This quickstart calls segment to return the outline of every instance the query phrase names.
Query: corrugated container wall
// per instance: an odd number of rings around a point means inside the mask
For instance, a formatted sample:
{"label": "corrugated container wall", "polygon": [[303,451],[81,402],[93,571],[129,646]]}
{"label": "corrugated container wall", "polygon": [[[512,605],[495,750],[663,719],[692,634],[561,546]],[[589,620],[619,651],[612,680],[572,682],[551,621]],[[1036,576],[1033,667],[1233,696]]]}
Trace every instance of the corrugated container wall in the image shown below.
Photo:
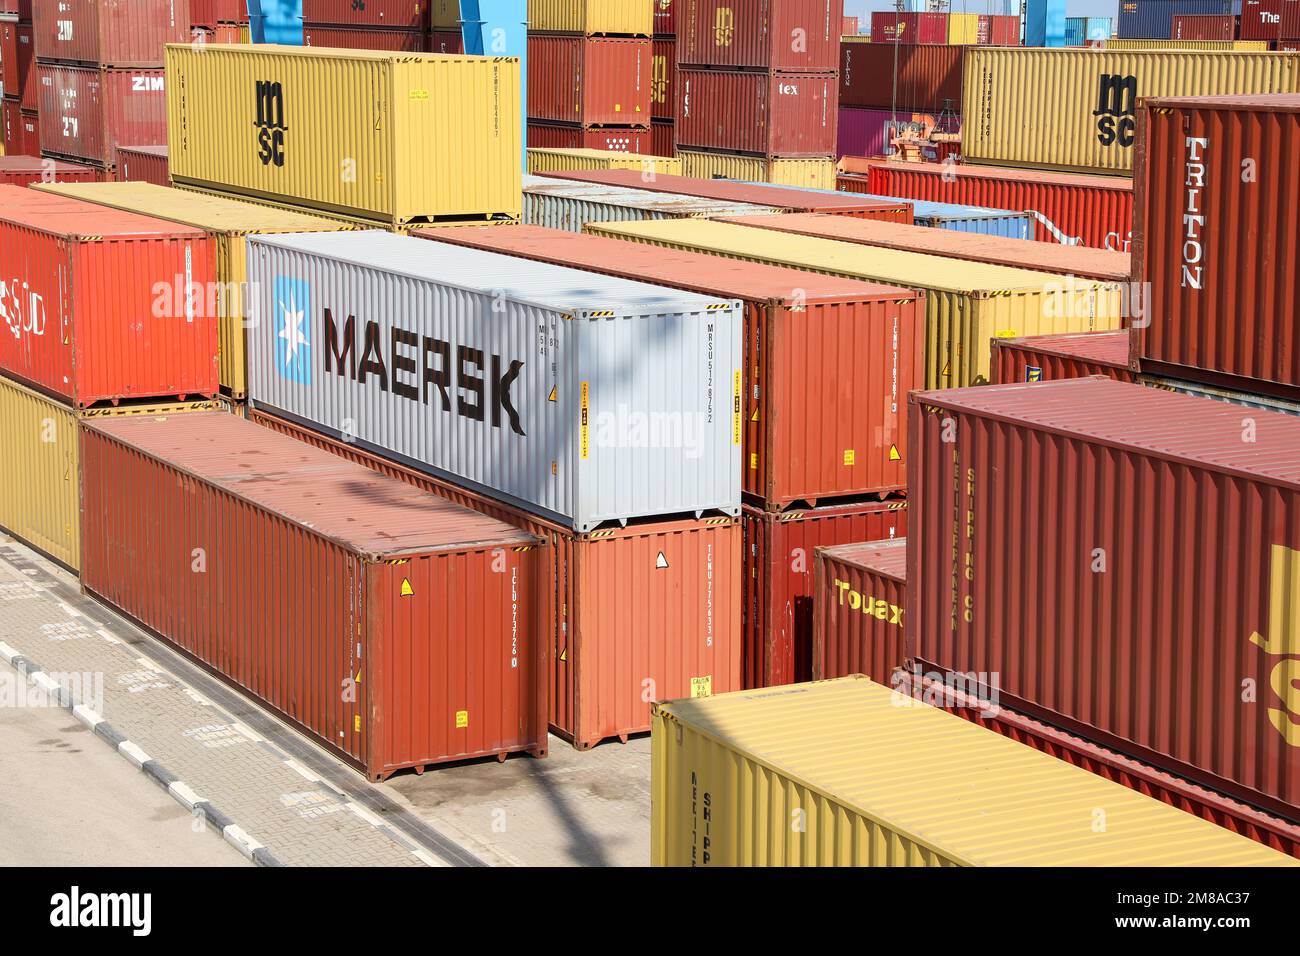
{"label": "corrugated container wall", "polygon": [[1240,5],[1232,0],[1120,0],[1117,25],[1117,37],[1129,39],[1170,39],[1173,35],[1173,22],[1176,15],[1183,14],[1222,16],[1233,16],[1235,7]]}
{"label": "corrugated container wall", "polygon": [[1009,706],[1290,819],[1300,818],[1300,752],[1297,748],[1295,680],[1300,637],[1293,600],[1300,564],[1300,419],[1258,411],[1250,419],[1252,442],[1244,442],[1241,408],[1098,378],[1032,384],[917,393],[911,396],[909,653],[927,668],[997,676],[999,698]]}
{"label": "corrugated container wall", "polygon": [[528,24],[530,31],[553,33],[572,33],[590,35],[619,35],[652,36],[654,26],[654,9],[652,3],[641,0],[528,0]]}
{"label": "corrugated container wall", "polygon": [[3,69],[3,86],[6,97],[18,99],[22,109],[36,109],[39,105],[39,83],[36,73],[36,58],[31,23],[0,21],[0,65]]}
{"label": "corrugated container wall", "polygon": [[1174,15],[1172,25],[1171,38],[1177,40],[1215,40],[1230,41],[1235,38],[1236,28],[1236,17],[1229,15]]}
{"label": "corrugated container wall", "polygon": [[961,108],[965,48],[942,45],[843,43],[840,52],[840,104],[845,106],[916,111],[938,115],[945,107],[958,112]]}
{"label": "corrugated container wall", "polygon": [[310,47],[419,53],[431,49],[425,33],[418,30],[342,27],[307,22],[303,26],[303,46]]}
{"label": "corrugated container wall", "polygon": [[1300,38],[1300,0],[1243,0],[1240,19],[1240,35],[1242,39],[1284,40]]}
{"label": "corrugated container wall", "polygon": [[890,110],[841,107],[838,112],[837,137],[837,159],[847,155],[863,157],[873,157],[889,155],[893,152],[892,139],[896,126],[895,120],[902,122],[910,121],[913,114],[897,114]]}
{"label": "corrugated container wall", "polygon": [[597,127],[587,128],[566,124],[533,122],[529,121],[527,128],[528,149],[574,149],[608,151],[638,154],[644,154],[651,151],[654,146],[652,132],[649,128],[611,127]]}
{"label": "corrugated container wall", "polygon": [[1137,381],[1138,375],[1130,366],[1130,332],[1116,331],[1054,336],[1000,338],[993,341],[992,384],[1012,384],[1094,376],[1103,376],[1119,381],[1132,383]]}
{"label": "corrugated container wall", "polygon": [[97,168],[69,162],[45,159],[34,155],[0,155],[0,185],[24,186],[45,181],[47,177],[58,183],[94,182],[99,180],[101,173]]}
{"label": "corrugated container wall", "polygon": [[765,73],[711,70],[679,66],[677,77],[677,141],[682,146],[771,157],[811,157],[835,155],[838,114],[838,81],[833,73]]}
{"label": "corrugated container wall", "polygon": [[150,69],[106,69],[41,63],[38,68],[40,90],[41,146],[43,152],[110,167],[115,163],[117,147],[127,145],[165,145],[167,140],[167,102],[163,71]]}
{"label": "corrugated container wall", "polygon": [[655,36],[674,36],[677,32],[677,12],[683,0],[653,0],[653,31]]}
{"label": "corrugated container wall", "polygon": [[649,38],[534,35],[528,37],[528,116],[532,118],[590,126],[614,125],[649,126],[651,113],[652,42]]}
{"label": "corrugated container wall", "polygon": [[[301,14],[303,21],[346,26],[382,27],[391,30],[424,30],[429,28],[431,3],[427,0],[365,0],[359,4],[356,0],[301,0]],[[434,0],[432,7],[458,7],[458,3],[451,0]]]}
{"label": "corrugated container wall", "polygon": [[131,0],[127,3],[92,0],[42,0],[33,6],[33,32],[37,57],[44,59],[104,66],[129,67],[157,67],[162,63],[163,47],[168,43],[186,43],[191,38],[190,0]]}
{"label": "corrugated container wall", "polygon": [[650,92],[652,117],[672,120],[675,116],[677,98],[676,93],[677,43],[674,37],[654,39],[652,49]]}
{"label": "corrugated container wall", "polygon": [[388,225],[438,221],[477,221],[519,218],[521,105],[518,60],[511,58],[420,56],[360,51],[341,52],[269,45],[192,48],[173,45],[166,49],[172,95],[168,98],[171,172],[175,181],[367,218]]}
{"label": "corrugated container wall", "polygon": [[1112,39],[1103,44],[1105,49],[1115,51],[1156,51],[1245,52],[1266,52],[1271,48],[1267,40],[1243,40],[1225,41],[1203,40]]}
{"label": "corrugated container wall", "polygon": [[795,72],[833,72],[836,68],[843,17],[844,0],[678,0],[680,5],[679,58],[682,65]]}
{"label": "corrugated container wall", "polygon": [[[237,23],[248,18],[246,0],[190,0],[190,17],[193,25],[215,28],[219,25]],[[346,2],[351,9],[351,0],[328,0],[328,2]],[[413,3],[419,0],[409,0]]]}
{"label": "corrugated container wall", "polygon": [[527,153],[527,170],[529,174],[566,173],[581,171],[610,170],[629,170],[645,176],[680,175],[682,170],[682,162],[679,158],[606,150],[550,148],[528,148]]}
{"label": "corrugated container wall", "polygon": [[904,617],[907,605],[906,584],[906,537],[893,540],[863,542],[816,548],[813,601],[814,613],[812,679],[819,680],[862,674],[887,687],[893,684],[894,671],[905,664]]}
{"label": "corrugated container wall", "polygon": [[[861,676],[761,692],[743,692],[655,705],[651,765],[651,861],[654,866],[1220,866],[1296,866],[1300,862],[1231,832],[928,705],[901,706],[894,692]],[[1099,808],[1106,808],[1106,827],[1089,827]]]}
{"label": "corrugated container wall", "polygon": [[671,157],[676,156],[676,145],[675,126],[674,121],[656,118],[652,120],[650,153],[658,156]]}
{"label": "corrugated container wall", "polygon": [[170,185],[170,177],[168,169],[167,150],[165,146],[135,146],[131,147],[119,147],[117,151],[116,177],[119,182],[145,182],[164,187]]}
{"label": "corrugated container wall", "polygon": [[883,12],[877,11],[872,13],[871,24],[871,39],[873,43],[932,44],[948,44],[948,15],[944,13],[902,13],[891,11]]}
{"label": "corrugated container wall", "polygon": [[775,185],[820,188],[833,188],[835,180],[835,161],[829,157],[804,159],[753,157],[695,150],[679,149],[677,153],[684,173],[687,177],[756,180]]}
{"label": "corrugated container wall", "polygon": [[[677,218],[698,218],[774,214],[777,209],[741,203],[731,203],[618,187],[564,181],[528,175],[524,181],[524,224],[580,233],[587,222]],[[425,238],[445,237],[450,230],[436,229],[428,232],[419,230]]]}

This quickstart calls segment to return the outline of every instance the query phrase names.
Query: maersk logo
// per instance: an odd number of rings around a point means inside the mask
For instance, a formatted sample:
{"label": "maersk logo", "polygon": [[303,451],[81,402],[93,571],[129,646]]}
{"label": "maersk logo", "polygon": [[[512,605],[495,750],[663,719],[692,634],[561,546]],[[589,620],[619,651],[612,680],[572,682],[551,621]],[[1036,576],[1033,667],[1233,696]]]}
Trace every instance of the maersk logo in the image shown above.
{"label": "maersk logo", "polygon": [[309,317],[311,313],[311,290],[307,282],[279,275],[274,282],[275,303],[276,363],[277,372],[282,378],[308,386],[312,385],[312,348]]}

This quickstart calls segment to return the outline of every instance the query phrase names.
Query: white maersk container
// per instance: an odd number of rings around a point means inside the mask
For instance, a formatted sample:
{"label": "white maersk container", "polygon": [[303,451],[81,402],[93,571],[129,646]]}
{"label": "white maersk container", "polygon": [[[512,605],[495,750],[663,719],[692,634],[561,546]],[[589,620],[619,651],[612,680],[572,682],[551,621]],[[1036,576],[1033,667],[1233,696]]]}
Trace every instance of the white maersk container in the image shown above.
{"label": "white maersk container", "polygon": [[391,233],[365,232],[249,237],[249,401],[307,425],[586,532],[606,522],[653,516],[740,512],[742,309],[738,300],[719,299]]}
{"label": "white maersk container", "polygon": [[523,221],[528,224],[576,232],[581,232],[585,223],[686,218],[709,218],[725,216],[777,214],[783,210],[767,206],[678,195],[618,186],[524,175]]}

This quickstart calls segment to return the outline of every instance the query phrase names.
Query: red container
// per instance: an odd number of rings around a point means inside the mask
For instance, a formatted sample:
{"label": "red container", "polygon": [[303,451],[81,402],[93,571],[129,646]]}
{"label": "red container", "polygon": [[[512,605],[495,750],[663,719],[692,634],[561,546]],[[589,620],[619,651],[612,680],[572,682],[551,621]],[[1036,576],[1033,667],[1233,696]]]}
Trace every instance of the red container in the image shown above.
{"label": "red container", "polygon": [[863,674],[884,685],[892,685],[895,670],[905,664],[904,614],[907,603],[906,584],[906,538],[816,548],[812,679],[819,680]]}
{"label": "red container", "polygon": [[18,135],[21,141],[21,152],[25,155],[35,156],[40,154],[40,129],[39,114],[36,110],[20,110],[19,117]]}
{"label": "red container", "polygon": [[669,157],[676,157],[676,130],[674,120],[653,119],[652,123],[650,155]]}
{"label": "red container", "polygon": [[429,28],[431,3],[427,0],[365,0],[361,4],[355,0],[301,0],[301,16],[304,22],[352,27],[358,26],[421,31]]}
{"label": "red container", "polygon": [[904,490],[906,447],[901,441],[906,428],[899,416],[908,391],[923,381],[924,301],[913,291],[759,264],[531,226],[417,230],[414,235],[486,250],[745,302],[745,419],[743,492],[760,507],[771,511],[837,497],[892,494]]}
{"label": "red container", "polygon": [[542,172],[537,175],[636,188],[656,192],[673,193],[731,202],[744,202],[781,208],[794,212],[814,212],[912,224],[914,208],[907,202],[865,198],[763,184],[753,184],[659,174],[647,180],[638,170],[565,170],[553,172]]}
{"label": "red container", "polygon": [[246,0],[190,0],[190,20],[192,25],[213,28],[223,24],[236,24],[249,21]]}
{"label": "red container", "polygon": [[588,128],[559,124],[530,121],[527,125],[527,144],[529,148],[585,148],[646,154],[652,148],[652,133],[650,129],[621,127],[598,127]]}
{"label": "red container", "polygon": [[651,111],[651,76],[652,42],[649,38],[619,37],[597,37],[533,34],[528,37],[528,118],[590,126],[604,125],[649,126]]}
{"label": "red container", "polygon": [[12,155],[27,155],[32,156],[39,155],[39,142],[36,150],[24,149],[21,106],[19,100],[6,98],[0,104],[0,114],[3,120],[3,134],[6,153]]}
{"label": "red container", "polygon": [[980,15],[977,28],[977,41],[978,45],[1017,46],[1021,45],[1021,18],[1015,15]]}
{"label": "red container", "polygon": [[469,758],[546,751],[545,703],[540,674],[546,654],[538,633],[538,539],[506,525],[224,412],[185,416],[93,420],[82,431],[83,507],[82,585],[286,720],[374,781],[400,770]]}
{"label": "red container", "polygon": [[1195,41],[1230,41],[1235,39],[1237,17],[1230,15],[1189,15],[1175,14],[1172,19],[1171,38],[1176,40]]}
{"label": "red container", "polygon": [[840,189],[913,199],[1033,211],[1038,222],[1036,239],[1127,252],[1133,227],[1133,181],[1126,178],[1076,175],[1034,170],[932,163],[858,162],[846,158],[843,168],[865,174],[852,179],[841,177]]}
{"label": "red container", "polygon": [[655,522],[582,535],[497,501],[410,469],[252,408],[251,419],[446,499],[528,531],[549,544],[539,553],[544,609],[543,639],[547,649],[550,728],[582,750],[603,741],[650,730],[650,701],[685,697],[707,690],[717,693],[740,688],[740,529],[735,519]]}
{"label": "red container", "polygon": [[678,35],[680,64],[728,69],[750,69],[798,72],[835,72],[843,20],[843,0],[678,0],[682,5]]}
{"label": "red container", "polygon": [[37,68],[41,90],[41,148],[50,154],[111,166],[115,161],[117,147],[124,145],[165,145],[167,141],[166,101],[164,87],[164,71],[143,69],[125,70],[42,64]]}
{"label": "red container", "polygon": [[838,81],[833,74],[736,72],[682,67],[678,69],[677,137],[680,146],[709,150],[785,158],[835,156],[838,116]]}
{"label": "red container", "polygon": [[1006,385],[912,393],[909,424],[911,432],[908,648],[926,670],[983,673],[1008,706],[1294,821],[1300,817],[1300,756],[1295,681],[1300,670],[1300,624],[1293,595],[1300,569],[1300,421],[1291,416],[1235,406],[1097,377],[1032,385]]}
{"label": "red container", "polygon": [[654,118],[674,119],[676,104],[676,54],[677,44],[674,38],[654,40],[652,50],[650,91],[651,113]]}
{"label": "red container", "polygon": [[397,52],[425,52],[427,46],[426,33],[420,30],[366,27],[353,27],[335,26],[311,23],[303,23],[303,45],[319,47],[360,50],[379,50]]}
{"label": "red container", "polygon": [[993,339],[992,367],[992,384],[1011,384],[1101,376],[1128,383],[1137,383],[1137,373],[1129,367],[1130,353],[1130,331],[1117,331]]}
{"label": "red container", "polygon": [[140,147],[119,147],[117,154],[116,175],[117,181],[126,182],[136,181],[150,183],[161,186],[171,186],[167,146],[142,146]]}
{"label": "red container", "polygon": [[15,186],[0,188],[0,263],[4,264],[0,309],[5,327],[0,335],[0,370],[80,408],[121,399],[214,396],[218,393],[218,369],[214,240],[197,229]]}
{"label": "red container", "polygon": [[33,154],[20,154],[0,155],[0,185],[13,186],[24,186],[47,181],[58,182],[96,182],[100,180],[100,172],[95,168],[63,161],[42,158]]}
{"label": "red container", "polygon": [[845,36],[855,36],[859,34],[860,29],[859,16],[844,16],[842,20],[841,34]]}
{"label": "red container", "polygon": [[871,26],[871,43],[897,42],[907,44],[928,44],[943,45],[948,43],[948,15],[944,13],[905,13],[892,11],[872,13]]}
{"label": "red container", "polygon": [[676,32],[677,8],[683,0],[652,0],[654,7],[653,31],[656,37],[665,36],[674,36]]}
{"label": "red container", "polygon": [[1300,169],[1293,160],[1300,148],[1300,94],[1274,96],[1150,99],[1139,115],[1139,136],[1135,167],[1136,208],[1134,261],[1138,281],[1150,283],[1149,323],[1140,329],[1134,343],[1141,370],[1286,398],[1300,397],[1300,293],[1300,220],[1293,214],[1300,195]]}
{"label": "red container", "polygon": [[219,24],[215,27],[197,26],[192,27],[191,36],[191,42],[198,45],[215,44],[233,44],[242,42],[240,37],[241,27],[235,24]]}
{"label": "red container", "polygon": [[429,35],[428,51],[432,53],[462,55],[464,50],[463,35],[460,31],[432,31]]}
{"label": "red container", "polygon": [[36,60],[31,23],[0,21],[0,71],[6,98],[17,98],[21,103],[23,109],[36,109],[39,104],[39,88],[36,73]]}
{"label": "red container", "polygon": [[189,43],[191,27],[189,0],[131,0],[127,3],[92,0],[44,0],[34,5],[33,29],[37,56],[43,60],[117,67],[161,67],[166,43]]}
{"label": "red container", "polygon": [[1240,22],[1240,38],[1245,39],[1284,40],[1300,38],[1300,0],[1243,0]]}
{"label": "red container", "polygon": [[769,513],[747,506],[743,510],[745,570],[744,599],[745,686],[749,688],[780,685],[812,679],[814,564],[816,548],[868,540],[882,540],[907,535],[907,503],[903,499],[859,504],[827,506],[806,511]]}
{"label": "red container", "polygon": [[906,112],[917,111],[937,115],[945,108],[959,112],[962,108],[962,83],[965,46],[899,44],[883,45],[875,43],[847,42],[840,46],[840,103],[844,106],[891,109]]}

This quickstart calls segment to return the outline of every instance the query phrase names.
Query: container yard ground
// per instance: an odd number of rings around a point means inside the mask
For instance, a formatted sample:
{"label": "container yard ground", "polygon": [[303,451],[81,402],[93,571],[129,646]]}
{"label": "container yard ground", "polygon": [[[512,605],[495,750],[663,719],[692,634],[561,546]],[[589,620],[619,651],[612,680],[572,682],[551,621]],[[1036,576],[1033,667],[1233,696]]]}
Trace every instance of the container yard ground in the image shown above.
{"label": "container yard ground", "polygon": [[[525,757],[451,765],[419,775],[407,772],[375,786],[157,639],[79,591],[75,577],[0,532],[0,642],[47,674],[102,674],[102,702],[95,708],[103,720],[237,827],[276,861],[289,865],[646,865],[649,860],[649,738],[581,753],[552,737],[547,760]],[[210,834],[194,834],[186,810],[112,749],[101,735],[63,729],[80,723],[64,709],[0,708],[0,779],[18,782],[24,805],[35,810],[33,817],[11,816],[0,798],[0,864],[124,864],[171,821],[174,845],[149,855],[148,862],[210,865],[240,861],[209,823]],[[82,751],[68,754],[66,775],[48,769],[49,751]],[[186,849],[183,843],[198,836],[209,841],[205,848]],[[69,748],[40,742],[76,740]],[[86,679],[82,687],[96,692],[97,680]],[[80,846],[85,856],[68,855]]]}

